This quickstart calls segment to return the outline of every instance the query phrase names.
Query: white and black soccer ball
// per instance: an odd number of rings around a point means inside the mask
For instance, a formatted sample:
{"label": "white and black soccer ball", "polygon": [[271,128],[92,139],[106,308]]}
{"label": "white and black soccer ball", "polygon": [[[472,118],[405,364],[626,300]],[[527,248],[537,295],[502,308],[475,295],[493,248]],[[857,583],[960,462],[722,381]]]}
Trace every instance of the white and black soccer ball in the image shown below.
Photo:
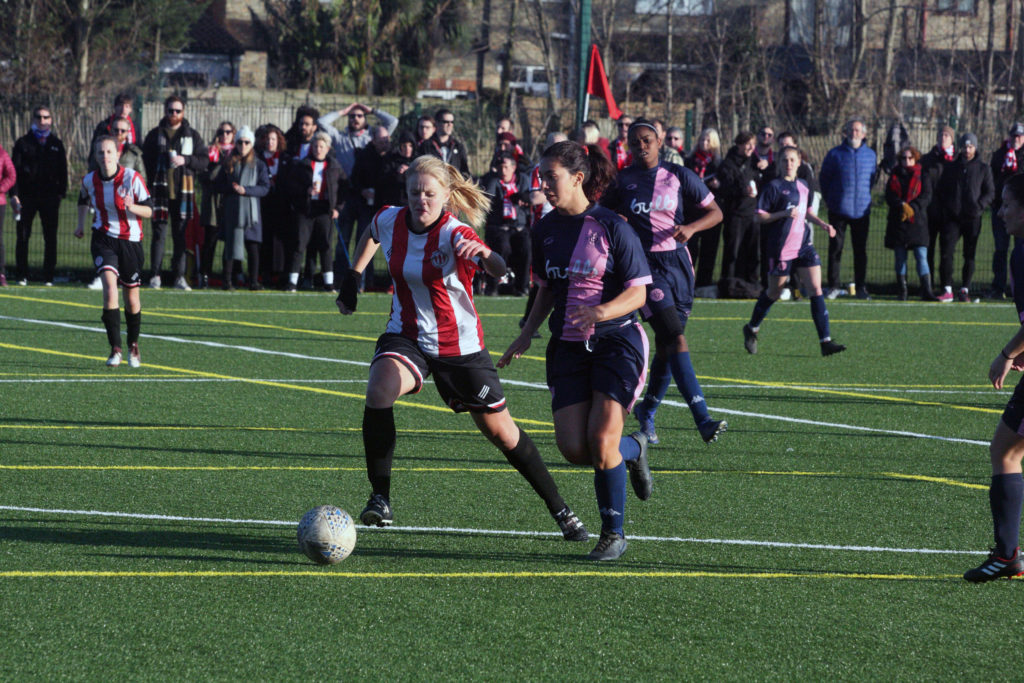
{"label": "white and black soccer ball", "polygon": [[340,562],[350,555],[356,544],[356,529],[353,519],[346,511],[331,505],[323,505],[307,511],[298,525],[297,536],[300,549],[305,555],[318,564],[334,564]]}

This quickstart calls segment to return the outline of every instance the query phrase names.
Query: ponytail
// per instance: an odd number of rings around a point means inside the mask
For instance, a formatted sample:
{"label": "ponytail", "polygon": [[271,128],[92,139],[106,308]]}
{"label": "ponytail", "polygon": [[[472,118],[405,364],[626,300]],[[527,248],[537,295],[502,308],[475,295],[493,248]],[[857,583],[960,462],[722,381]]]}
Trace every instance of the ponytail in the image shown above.
{"label": "ponytail", "polygon": [[457,168],[432,155],[423,155],[413,160],[406,173],[407,180],[417,174],[425,174],[433,177],[450,192],[448,208],[476,230],[483,226],[490,204],[490,198],[476,183],[462,175]]}
{"label": "ponytail", "polygon": [[542,158],[554,160],[571,174],[582,172],[584,176],[582,190],[587,199],[592,202],[597,201],[615,176],[616,169],[600,146],[595,144],[582,145],[569,141],[564,141],[553,144],[545,150]]}

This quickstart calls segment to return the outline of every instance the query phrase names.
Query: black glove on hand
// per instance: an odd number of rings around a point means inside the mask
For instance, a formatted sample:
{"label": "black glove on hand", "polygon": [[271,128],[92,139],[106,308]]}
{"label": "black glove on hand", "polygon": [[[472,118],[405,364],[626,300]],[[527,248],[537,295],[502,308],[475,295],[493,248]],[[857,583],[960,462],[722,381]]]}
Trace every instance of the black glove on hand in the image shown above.
{"label": "black glove on hand", "polygon": [[347,308],[351,311],[355,311],[357,307],[357,297],[361,274],[350,268],[343,277],[337,299]]}

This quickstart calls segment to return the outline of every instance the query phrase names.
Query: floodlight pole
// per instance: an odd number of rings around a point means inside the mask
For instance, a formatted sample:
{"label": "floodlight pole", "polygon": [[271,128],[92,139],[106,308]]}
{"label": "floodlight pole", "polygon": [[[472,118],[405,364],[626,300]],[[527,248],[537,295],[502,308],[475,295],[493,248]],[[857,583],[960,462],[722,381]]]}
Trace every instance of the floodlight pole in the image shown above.
{"label": "floodlight pole", "polygon": [[577,33],[578,39],[577,51],[578,61],[578,81],[576,109],[576,126],[581,127],[587,116],[587,86],[588,66],[591,38],[591,0],[581,0],[578,18],[578,29]]}

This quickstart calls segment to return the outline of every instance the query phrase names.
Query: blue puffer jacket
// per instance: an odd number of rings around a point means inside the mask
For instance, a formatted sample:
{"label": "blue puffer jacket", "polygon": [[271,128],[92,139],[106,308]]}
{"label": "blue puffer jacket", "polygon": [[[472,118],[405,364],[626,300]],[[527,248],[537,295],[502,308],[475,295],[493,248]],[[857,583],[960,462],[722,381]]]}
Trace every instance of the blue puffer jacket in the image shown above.
{"label": "blue puffer jacket", "polygon": [[877,169],[877,156],[874,150],[864,144],[855,149],[844,139],[844,142],[830,150],[823,161],[820,174],[820,188],[830,214],[837,213],[853,219],[862,217],[870,210],[871,200],[871,190]]}

